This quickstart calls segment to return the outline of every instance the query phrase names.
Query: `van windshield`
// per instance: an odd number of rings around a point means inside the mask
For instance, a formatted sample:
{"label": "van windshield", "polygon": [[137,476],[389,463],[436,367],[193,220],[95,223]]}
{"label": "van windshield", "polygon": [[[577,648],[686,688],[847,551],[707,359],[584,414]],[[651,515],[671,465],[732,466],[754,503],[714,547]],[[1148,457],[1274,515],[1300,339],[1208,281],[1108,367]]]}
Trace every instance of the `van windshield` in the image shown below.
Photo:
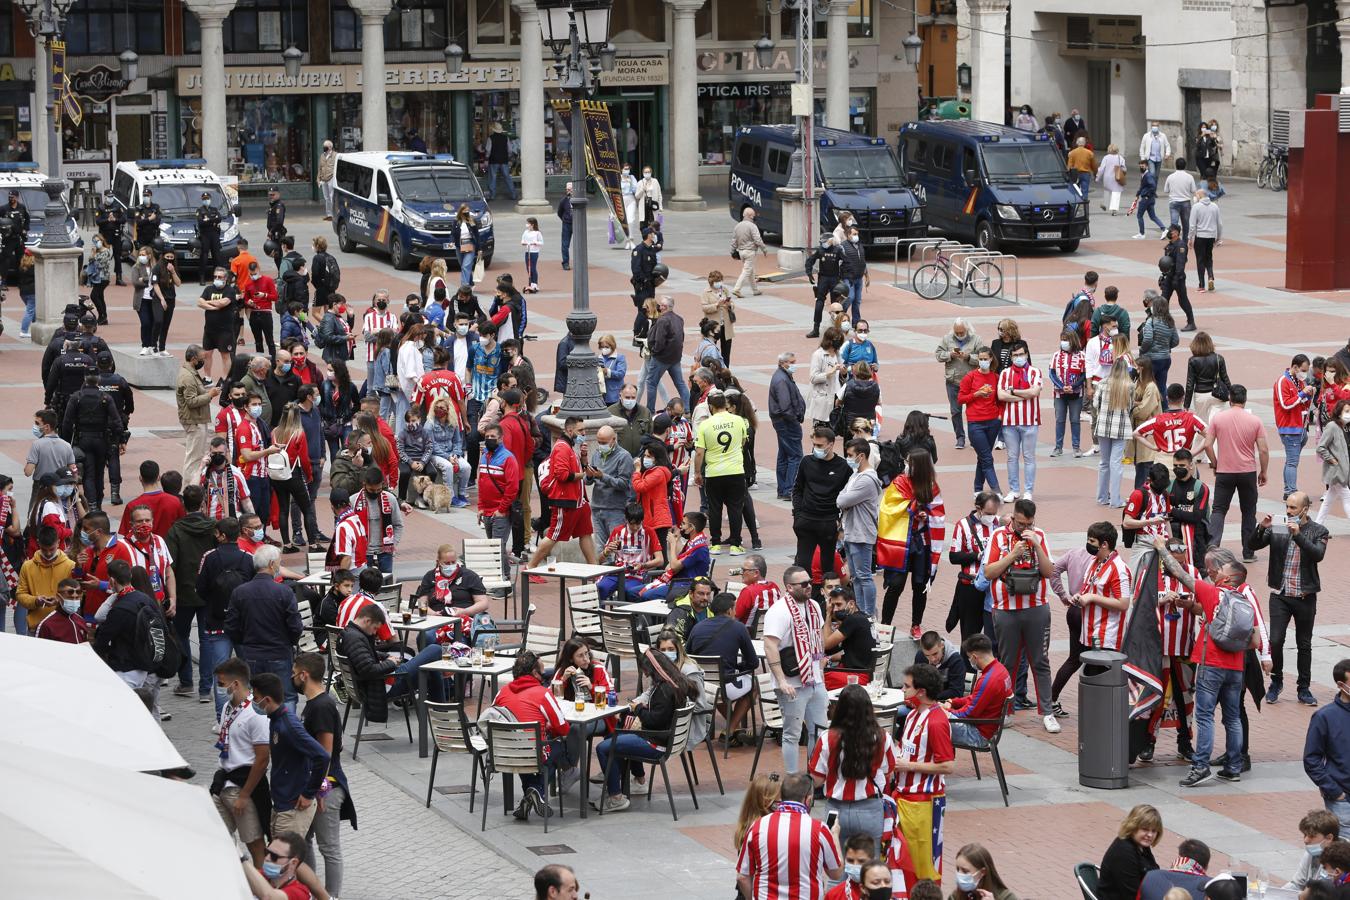
{"label": "van windshield", "polygon": [[160,206],[164,213],[181,213],[195,211],[201,204],[200,196],[204,191],[210,195],[211,205],[221,211],[222,215],[227,215],[227,203],[224,193],[217,185],[205,182],[194,184],[173,183],[169,184],[152,184],[148,186],[152,194],[151,199]]}
{"label": "van windshield", "polygon": [[1002,182],[1017,181],[1031,183],[1052,183],[1065,181],[1066,166],[1057,149],[1047,143],[1036,144],[982,145],[981,152],[990,182]]}
{"label": "van windshield", "polygon": [[879,146],[874,148],[855,149],[849,148],[821,148],[818,154],[821,176],[825,184],[833,187],[858,186],[898,187],[903,181],[897,161],[889,148]]}
{"label": "van windshield", "polygon": [[480,194],[476,181],[471,173],[464,169],[442,166],[410,169],[406,167],[399,167],[393,171],[394,182],[399,196],[404,202],[461,202],[478,198]]}

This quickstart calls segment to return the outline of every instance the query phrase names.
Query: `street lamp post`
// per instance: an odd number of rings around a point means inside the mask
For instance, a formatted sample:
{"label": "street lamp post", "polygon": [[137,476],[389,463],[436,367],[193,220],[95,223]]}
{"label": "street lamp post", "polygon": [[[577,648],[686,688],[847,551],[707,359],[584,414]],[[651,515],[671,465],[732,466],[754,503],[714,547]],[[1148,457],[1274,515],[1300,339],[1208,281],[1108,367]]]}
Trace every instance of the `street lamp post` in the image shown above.
{"label": "street lamp post", "polygon": [[565,362],[569,373],[559,416],[577,416],[587,421],[587,430],[596,427],[609,417],[595,374],[599,361],[590,344],[598,319],[589,307],[589,283],[588,260],[585,121],[580,103],[594,92],[600,72],[613,67],[613,47],[608,42],[610,0],[537,0],[542,36],[554,54],[560,89],[571,99],[571,121],[570,132],[573,187],[572,206],[574,222],[572,259],[573,304],[565,322],[574,345]]}
{"label": "street lamp post", "polygon": [[[62,198],[66,185],[61,177],[60,158],[60,140],[62,112],[62,98],[48,83],[47,88],[48,134],[47,143],[47,178],[42,185],[49,198],[44,209],[44,231],[41,246],[48,249],[67,248],[73,246],[66,225],[68,210]],[[16,0],[16,4],[26,17],[30,34],[46,46],[47,71],[49,79],[52,66],[51,42],[61,35],[61,27],[74,0]]]}

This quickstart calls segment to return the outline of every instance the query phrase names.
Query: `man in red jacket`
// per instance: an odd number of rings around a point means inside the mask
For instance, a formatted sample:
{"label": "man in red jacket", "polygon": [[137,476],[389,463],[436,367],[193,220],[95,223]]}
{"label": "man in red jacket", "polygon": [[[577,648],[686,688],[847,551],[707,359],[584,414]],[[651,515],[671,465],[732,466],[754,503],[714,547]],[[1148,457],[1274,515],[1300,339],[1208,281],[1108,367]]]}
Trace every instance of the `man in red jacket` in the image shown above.
{"label": "man in red jacket", "polygon": [[503,447],[514,456],[520,468],[521,479],[517,495],[522,505],[522,521],[513,537],[513,552],[521,554],[531,537],[531,485],[534,475],[533,456],[535,448],[529,425],[523,410],[523,394],[517,389],[511,388],[501,394],[501,402],[504,412],[500,419],[501,441]]}
{"label": "man in red jacket", "polygon": [[[171,526],[179,519],[186,515],[186,511],[180,498],[163,491],[160,481],[161,475],[159,464],[153,460],[147,460],[140,463],[139,474],[143,489],[143,493],[131,501],[127,507],[128,511],[139,505],[148,506],[152,513],[153,533],[161,537],[166,537]],[[122,536],[129,536],[131,532],[130,514],[122,517],[118,531]]]}
{"label": "man in red jacket", "polygon": [[1004,705],[1012,693],[1012,683],[1007,670],[994,656],[991,639],[981,632],[970,636],[963,642],[962,650],[979,672],[969,695],[952,699],[941,704],[949,713],[952,743],[965,747],[984,748],[997,729],[995,724],[970,725],[965,719],[996,720],[1001,717]]}
{"label": "man in red jacket", "polygon": [[[585,496],[582,483],[583,475],[582,468],[588,457],[588,446],[581,430],[582,418],[570,415],[564,422],[564,435],[555,442],[548,460],[548,471],[540,478],[540,488],[549,497],[550,513],[549,524],[528,564],[531,569],[537,566],[553,549],[556,543],[578,539],[583,556],[588,564],[594,565],[597,561],[594,543],[590,508]],[[581,448],[580,458],[573,447],[578,444]]]}
{"label": "man in red jacket", "polygon": [[[549,765],[566,767],[568,762],[564,740],[570,729],[558,700],[543,677],[543,663],[533,651],[524,650],[516,657],[512,670],[513,680],[501,689],[492,705],[507,708],[521,723],[540,722],[545,743],[542,756]],[[523,796],[514,813],[515,819],[526,820],[531,810],[547,819],[552,814],[544,790],[547,783],[544,772],[533,774],[519,774]],[[561,789],[565,791],[569,781],[565,779]]]}
{"label": "man in red jacket", "polygon": [[478,481],[478,503],[480,523],[485,526],[487,537],[501,540],[502,578],[510,578],[509,574],[506,542],[511,533],[511,507],[519,494],[522,468],[516,458],[502,443],[500,425],[490,425],[484,431]]}
{"label": "man in red jacket", "polygon": [[1299,459],[1303,446],[1307,440],[1308,416],[1316,390],[1315,385],[1309,379],[1310,360],[1305,354],[1299,353],[1292,358],[1290,366],[1281,375],[1273,387],[1273,404],[1276,427],[1285,451],[1285,463],[1283,473],[1283,493],[1286,498],[1298,489],[1297,478]]}
{"label": "man in red jacket", "polygon": [[278,294],[274,279],[263,274],[259,269],[255,259],[248,267],[248,280],[238,286],[238,292],[249,312],[249,324],[257,354],[263,352],[265,342],[269,356],[276,357],[276,350],[273,332],[273,307],[277,300]]}

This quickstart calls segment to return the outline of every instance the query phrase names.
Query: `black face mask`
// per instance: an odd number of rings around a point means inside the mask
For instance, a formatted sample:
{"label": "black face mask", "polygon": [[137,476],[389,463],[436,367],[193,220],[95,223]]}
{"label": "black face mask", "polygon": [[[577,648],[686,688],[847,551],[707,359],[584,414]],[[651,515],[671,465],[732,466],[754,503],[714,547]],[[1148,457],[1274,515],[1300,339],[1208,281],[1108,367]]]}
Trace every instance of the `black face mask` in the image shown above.
{"label": "black face mask", "polygon": [[388,301],[377,301],[376,305],[378,309],[382,310],[386,309],[388,305]]}
{"label": "black face mask", "polygon": [[488,438],[483,441],[484,446],[489,453],[495,453],[500,446],[500,442],[499,439],[493,438]]}
{"label": "black face mask", "polygon": [[210,466],[213,468],[222,468],[226,463],[226,456],[222,453],[211,453],[209,460]]}
{"label": "black face mask", "polygon": [[1085,546],[1085,550],[1090,556],[1096,557],[1099,551],[1099,547],[1100,546],[1088,543]]}
{"label": "black face mask", "polygon": [[1179,480],[1185,480],[1189,477],[1189,473],[1188,469],[1181,467],[1174,467],[1173,470],[1175,477]]}
{"label": "black face mask", "polygon": [[1165,494],[1168,490],[1169,486],[1169,482],[1165,481],[1152,481],[1150,484],[1155,494]]}
{"label": "black face mask", "polygon": [[205,361],[199,358],[194,360],[192,364],[194,369],[201,370],[205,366]]}
{"label": "black face mask", "polygon": [[235,397],[231,399],[231,403],[235,408],[242,409],[247,405],[247,397]]}

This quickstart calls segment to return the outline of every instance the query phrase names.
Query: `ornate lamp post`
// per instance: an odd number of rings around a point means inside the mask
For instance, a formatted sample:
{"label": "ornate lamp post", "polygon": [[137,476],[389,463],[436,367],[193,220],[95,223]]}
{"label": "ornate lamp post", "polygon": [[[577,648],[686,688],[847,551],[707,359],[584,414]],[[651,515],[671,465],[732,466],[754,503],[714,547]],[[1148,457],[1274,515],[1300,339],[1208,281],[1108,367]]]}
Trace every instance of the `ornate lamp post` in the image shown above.
{"label": "ornate lamp post", "polygon": [[35,38],[42,38],[46,46],[48,79],[47,92],[48,127],[50,132],[47,139],[47,179],[42,186],[49,198],[43,212],[45,231],[40,245],[46,250],[73,247],[66,225],[68,210],[62,196],[66,186],[61,176],[60,159],[60,128],[62,112],[62,98],[51,89],[50,76],[52,65],[51,42],[59,37],[64,20],[74,0],[14,0],[26,18],[29,32]]}

